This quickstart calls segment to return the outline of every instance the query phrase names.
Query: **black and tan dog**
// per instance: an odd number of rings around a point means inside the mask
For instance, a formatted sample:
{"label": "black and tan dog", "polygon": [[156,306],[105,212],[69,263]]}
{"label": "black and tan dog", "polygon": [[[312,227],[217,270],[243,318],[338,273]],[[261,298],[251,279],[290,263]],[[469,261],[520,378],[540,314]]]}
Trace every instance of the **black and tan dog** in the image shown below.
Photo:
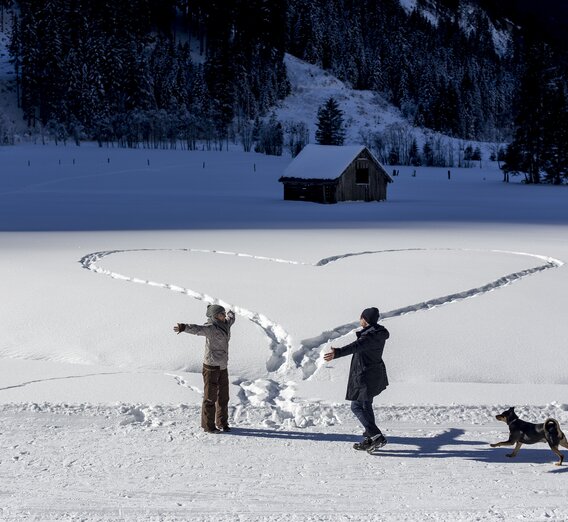
{"label": "black and tan dog", "polygon": [[554,453],[560,458],[556,465],[561,466],[565,456],[558,449],[559,444],[568,449],[568,442],[557,420],[550,418],[546,419],[543,424],[535,424],[521,420],[516,414],[513,406],[500,414],[496,415],[496,419],[507,423],[510,431],[509,440],[492,444],[491,447],[497,447],[516,444],[513,452],[507,455],[507,457],[515,457],[523,444],[532,444],[540,442],[547,442]]}

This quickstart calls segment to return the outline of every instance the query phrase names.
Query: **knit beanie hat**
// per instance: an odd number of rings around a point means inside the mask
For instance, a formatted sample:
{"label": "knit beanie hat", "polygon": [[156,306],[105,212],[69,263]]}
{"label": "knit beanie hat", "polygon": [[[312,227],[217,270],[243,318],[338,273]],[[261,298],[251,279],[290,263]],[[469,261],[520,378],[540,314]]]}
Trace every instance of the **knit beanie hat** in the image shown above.
{"label": "knit beanie hat", "polygon": [[225,308],[222,306],[214,304],[208,305],[206,315],[208,318],[212,318],[216,316],[217,314],[225,312]]}
{"label": "knit beanie hat", "polygon": [[369,325],[372,325],[377,324],[378,321],[380,316],[379,310],[375,307],[371,307],[364,310],[361,314],[361,318],[365,320]]}

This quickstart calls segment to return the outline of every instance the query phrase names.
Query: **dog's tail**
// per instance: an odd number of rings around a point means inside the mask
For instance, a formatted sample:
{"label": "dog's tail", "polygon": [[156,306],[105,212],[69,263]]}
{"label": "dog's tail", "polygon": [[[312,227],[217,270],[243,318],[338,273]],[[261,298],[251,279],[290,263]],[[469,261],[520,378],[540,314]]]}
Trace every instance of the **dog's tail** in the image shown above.
{"label": "dog's tail", "polygon": [[559,443],[563,436],[560,426],[557,420],[553,418],[547,418],[544,423],[544,431],[545,437],[550,446],[558,447]]}

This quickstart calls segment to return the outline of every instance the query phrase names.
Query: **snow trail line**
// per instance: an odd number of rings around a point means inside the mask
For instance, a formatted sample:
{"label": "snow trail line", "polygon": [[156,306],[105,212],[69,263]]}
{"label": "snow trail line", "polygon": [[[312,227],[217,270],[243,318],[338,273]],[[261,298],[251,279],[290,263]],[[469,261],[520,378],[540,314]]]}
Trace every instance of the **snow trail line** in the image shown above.
{"label": "snow trail line", "polygon": [[[503,288],[521,279],[552,268],[558,268],[564,265],[562,261],[551,257],[521,252],[498,250],[490,250],[488,252],[524,256],[544,261],[544,264],[531,268],[505,275],[493,281],[481,286],[447,295],[393,310],[381,313],[381,320],[398,317],[412,313],[430,310],[448,304],[479,296],[492,291]],[[352,322],[337,327],[332,330],[324,332],[318,336],[302,341],[302,346],[293,354],[293,358],[297,365],[301,367],[305,378],[311,377],[323,363],[319,356],[322,345],[332,340],[346,336],[359,327],[359,322]],[[444,248],[436,249],[412,248],[414,249],[370,251],[340,255],[321,260],[314,266],[323,266],[329,263],[356,256],[393,252],[410,251],[445,251],[486,252],[485,250]]]}
{"label": "snow trail line", "polygon": [[11,389],[22,388],[33,384],[64,380],[79,379],[91,377],[96,377],[106,375],[115,375],[124,374],[128,372],[104,372],[102,373],[93,373],[89,374],[73,375],[32,380],[17,384],[13,385],[10,385],[0,388],[0,391],[11,390]]}
{"label": "snow trail line", "polygon": [[99,260],[110,255],[129,252],[144,252],[157,251],[207,253],[222,255],[231,255],[241,257],[247,257],[259,260],[290,264],[304,264],[297,262],[223,251],[190,249],[132,249],[130,250],[117,250],[97,252],[83,257],[80,262],[84,268],[100,274],[106,275],[115,279],[162,288],[187,295],[193,298],[209,304],[219,304],[234,311],[238,315],[244,317],[260,327],[270,341],[271,356],[266,364],[268,372],[275,372],[287,366],[289,361],[289,355],[292,351],[292,342],[289,334],[277,323],[271,320],[264,315],[226,302],[217,298],[172,284],[155,282],[124,275],[104,269],[96,264]]}
{"label": "snow trail line", "polygon": [[[487,252],[529,257],[544,262],[538,266],[505,275],[484,285],[381,313],[381,319],[387,319],[427,310],[481,295],[507,286],[521,279],[552,268],[558,268],[564,265],[563,261],[547,256],[514,251],[447,248],[432,249],[424,248],[392,249],[347,253],[322,259],[315,263],[311,263],[226,251],[184,248],[180,249],[137,249],[101,251],[89,254],[80,259],[82,267],[91,271],[120,280],[157,287],[184,294],[209,304],[218,304],[234,310],[236,314],[249,320],[260,327],[270,341],[271,354],[266,365],[268,372],[275,375],[284,374],[291,370],[301,370],[303,379],[311,378],[323,363],[320,356],[323,345],[334,339],[348,335],[359,326],[357,322],[341,325],[312,338],[303,340],[298,348],[294,347],[290,336],[283,326],[259,312],[252,311],[226,302],[221,299],[172,284],[151,281],[117,273],[101,267],[97,263],[106,257],[117,254],[132,252],[177,252],[202,253],[242,257],[263,261],[287,264],[320,267],[352,257],[397,252],[433,251],[462,252]],[[244,382],[241,386],[250,386],[250,382]]]}

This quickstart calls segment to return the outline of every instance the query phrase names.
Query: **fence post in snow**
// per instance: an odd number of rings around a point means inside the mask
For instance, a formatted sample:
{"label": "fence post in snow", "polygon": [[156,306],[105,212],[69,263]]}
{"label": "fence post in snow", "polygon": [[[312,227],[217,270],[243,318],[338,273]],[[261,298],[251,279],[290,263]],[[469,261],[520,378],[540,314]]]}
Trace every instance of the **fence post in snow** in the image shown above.
{"label": "fence post in snow", "polygon": [[203,161],[203,167],[201,168],[205,169],[205,161]]}
{"label": "fence post in snow", "polygon": [[256,163],[254,163],[253,166],[253,171],[256,172]]}
{"label": "fence post in snow", "polygon": [[451,178],[451,172],[452,171],[448,170],[448,180],[452,179]]}

